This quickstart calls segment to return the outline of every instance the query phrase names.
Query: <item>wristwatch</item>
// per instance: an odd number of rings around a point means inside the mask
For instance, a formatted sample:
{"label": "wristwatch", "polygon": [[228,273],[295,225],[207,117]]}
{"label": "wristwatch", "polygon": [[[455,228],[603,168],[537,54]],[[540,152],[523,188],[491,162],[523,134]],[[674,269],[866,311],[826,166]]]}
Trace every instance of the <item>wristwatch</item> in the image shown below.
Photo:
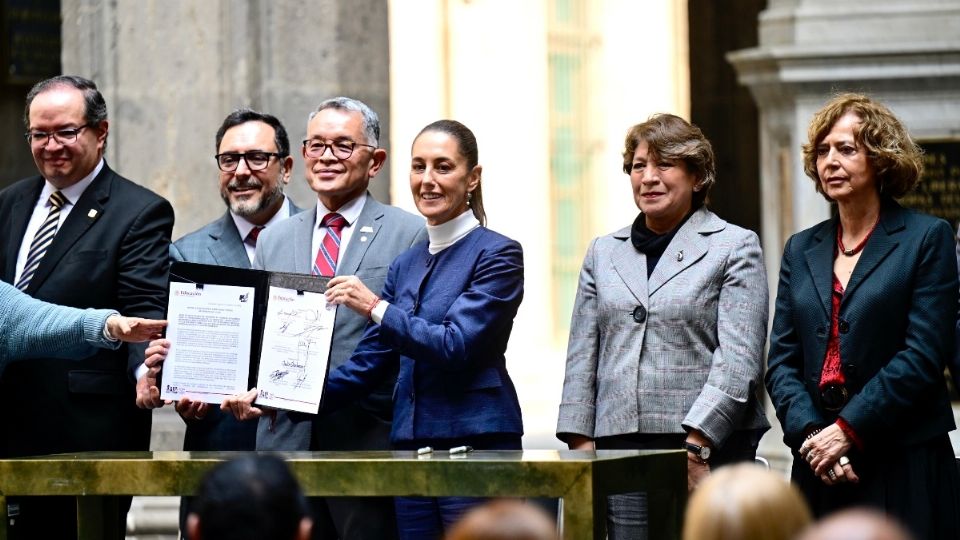
{"label": "wristwatch", "polygon": [[708,463],[711,455],[711,448],[707,446],[701,446],[684,440],[683,448],[700,459],[703,463]]}

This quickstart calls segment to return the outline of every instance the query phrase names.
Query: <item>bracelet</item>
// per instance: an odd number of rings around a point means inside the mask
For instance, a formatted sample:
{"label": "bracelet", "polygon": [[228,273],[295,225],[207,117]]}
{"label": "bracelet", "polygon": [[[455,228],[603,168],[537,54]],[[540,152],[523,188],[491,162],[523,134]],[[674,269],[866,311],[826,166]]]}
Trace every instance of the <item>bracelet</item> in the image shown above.
{"label": "bracelet", "polygon": [[366,310],[366,316],[368,319],[372,319],[372,311],[378,306],[381,301],[381,298],[375,296],[374,300],[370,304]]}
{"label": "bracelet", "polygon": [[815,436],[823,430],[823,428],[817,428],[808,434],[805,439],[809,440]]}

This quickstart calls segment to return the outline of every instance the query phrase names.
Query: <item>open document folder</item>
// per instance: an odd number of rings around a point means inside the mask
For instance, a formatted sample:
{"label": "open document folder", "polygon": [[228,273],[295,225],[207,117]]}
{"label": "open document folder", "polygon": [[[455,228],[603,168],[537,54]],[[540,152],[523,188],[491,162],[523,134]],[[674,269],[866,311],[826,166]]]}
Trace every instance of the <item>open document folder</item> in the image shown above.
{"label": "open document folder", "polygon": [[260,390],[256,405],[305,412],[318,413],[328,364],[336,307],[328,305],[323,294],[329,279],[312,276],[176,262],[171,266],[166,337],[172,344],[162,372],[161,398],[175,400],[186,397],[196,401],[220,404],[226,396],[244,392],[255,386]]}

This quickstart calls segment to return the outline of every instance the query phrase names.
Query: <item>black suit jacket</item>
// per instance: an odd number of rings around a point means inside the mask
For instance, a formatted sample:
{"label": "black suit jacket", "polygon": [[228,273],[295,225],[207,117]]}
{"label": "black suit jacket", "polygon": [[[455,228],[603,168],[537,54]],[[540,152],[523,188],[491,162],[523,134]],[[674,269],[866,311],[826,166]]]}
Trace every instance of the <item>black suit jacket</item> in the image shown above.
{"label": "black suit jacket", "polygon": [[[67,306],[117,309],[123,315],[162,318],[164,313],[170,237],[174,219],[172,207],[164,198],[118,175],[105,165],[64,221],[37,270],[26,292],[35,298]],[[136,409],[133,369],[143,361],[143,346],[124,346],[117,350],[101,350],[92,356],[71,360],[36,358],[11,364],[0,379],[0,406],[9,412],[0,421],[3,437],[0,441],[0,455],[11,456],[92,450],[145,450],[149,446],[150,412]],[[25,229],[45,180],[38,176],[21,180],[0,193],[0,270],[2,279],[13,284],[18,250],[24,239]]]}
{"label": "black suit jacket", "polygon": [[[958,278],[951,227],[943,220],[902,208],[893,201],[885,199],[878,224],[861,255],[845,291],[839,313],[841,363],[852,397],[838,414],[848,422],[869,450],[923,442],[955,428],[943,375],[944,365],[953,353],[958,300]],[[824,426],[837,418],[820,407],[818,387],[830,329],[833,256],[838,221],[836,217],[793,236],[784,248],[770,346],[766,384],[784,430],[784,441],[795,451],[802,442],[806,428]]]}

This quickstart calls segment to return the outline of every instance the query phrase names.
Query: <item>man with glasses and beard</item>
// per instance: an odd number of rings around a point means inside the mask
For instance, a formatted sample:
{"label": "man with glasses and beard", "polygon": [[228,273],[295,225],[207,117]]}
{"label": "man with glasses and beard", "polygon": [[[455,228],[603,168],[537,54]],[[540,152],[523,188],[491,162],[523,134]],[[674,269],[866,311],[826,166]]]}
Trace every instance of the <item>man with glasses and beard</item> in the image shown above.
{"label": "man with glasses and beard", "polygon": [[[258,236],[263,229],[302,211],[284,196],[284,186],[289,183],[293,162],[287,133],[281,122],[274,116],[247,109],[238,109],[226,117],[216,134],[216,160],[219,170],[219,189],[227,210],[222,217],[183,237],[170,246],[170,260],[250,269],[254,257]],[[247,451],[255,449],[256,422],[240,422],[213,406],[183,397],[174,406],[187,425],[183,448],[187,451],[217,450],[222,451]],[[151,408],[163,405],[155,392],[152,399],[137,401],[141,407]],[[189,499],[183,499],[180,515],[182,532],[189,505]]]}

